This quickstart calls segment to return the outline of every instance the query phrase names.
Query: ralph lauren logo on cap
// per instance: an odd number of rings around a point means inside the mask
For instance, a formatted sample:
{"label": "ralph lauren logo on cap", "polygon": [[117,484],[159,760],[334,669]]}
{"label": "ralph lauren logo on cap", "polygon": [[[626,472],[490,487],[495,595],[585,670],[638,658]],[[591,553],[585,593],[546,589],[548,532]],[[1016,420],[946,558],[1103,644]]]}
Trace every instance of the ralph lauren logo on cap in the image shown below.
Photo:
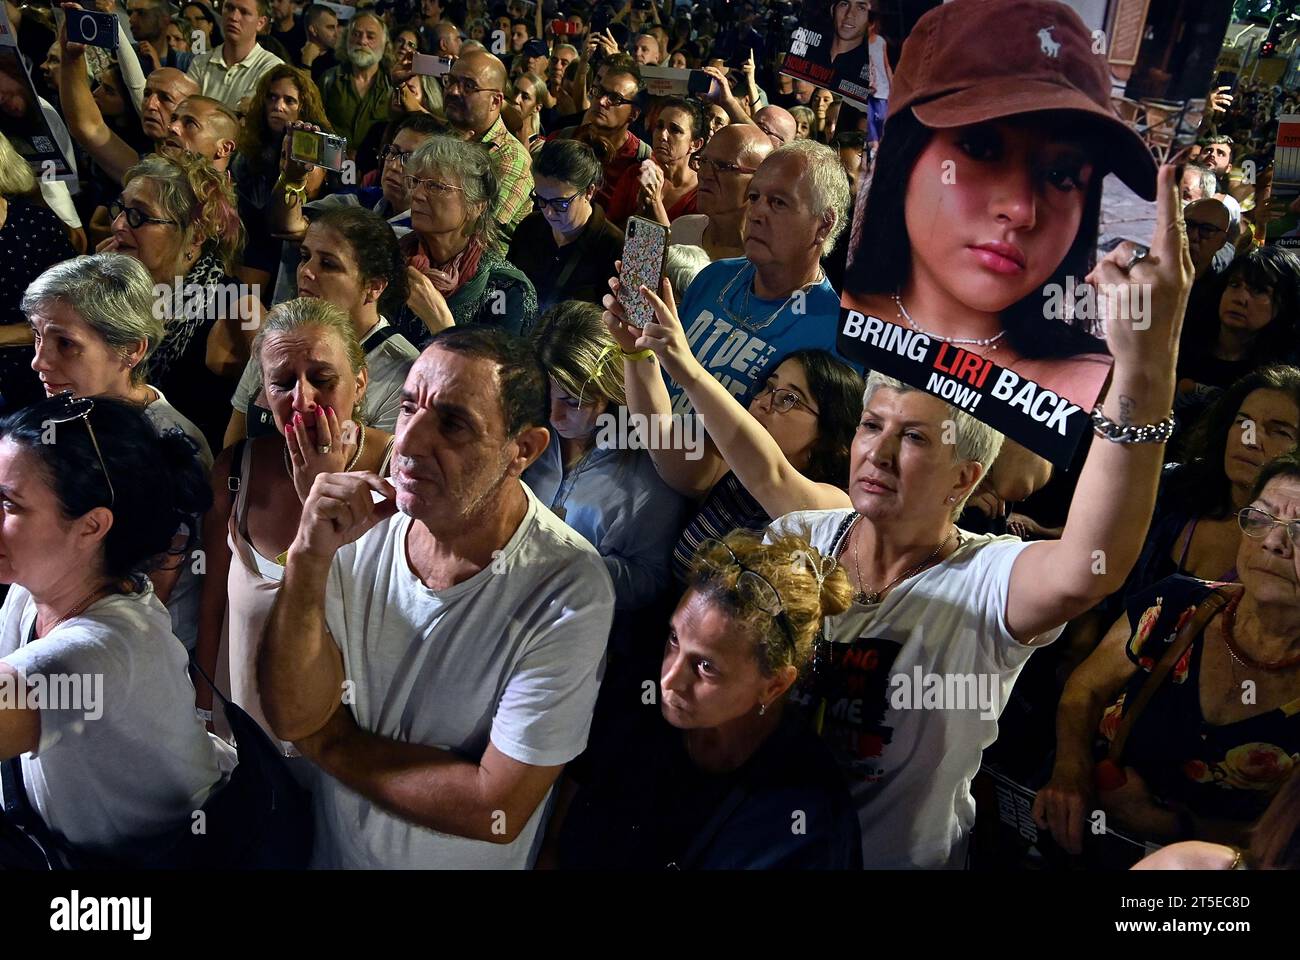
{"label": "ralph lauren logo on cap", "polygon": [[1059,53],[1062,45],[1052,37],[1052,32],[1055,28],[1055,25],[1042,28],[1037,33],[1041,48],[1042,53],[1054,59],[1059,57]]}

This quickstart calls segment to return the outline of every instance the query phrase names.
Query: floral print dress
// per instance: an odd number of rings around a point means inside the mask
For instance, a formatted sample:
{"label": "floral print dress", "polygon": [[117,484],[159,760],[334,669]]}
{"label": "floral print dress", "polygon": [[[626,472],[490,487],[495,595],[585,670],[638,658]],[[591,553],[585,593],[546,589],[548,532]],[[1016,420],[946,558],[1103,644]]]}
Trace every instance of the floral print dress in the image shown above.
{"label": "floral print dress", "polygon": [[[1200,671],[1205,633],[1194,640],[1135,723],[1125,749],[1124,764],[1136,768],[1157,798],[1182,803],[1198,816],[1244,821],[1257,819],[1287,775],[1300,760],[1300,695],[1276,708],[1228,724],[1214,725],[1205,721],[1200,704]],[[1216,584],[1176,574],[1133,596],[1127,610],[1133,630],[1126,652],[1138,669],[1103,717],[1099,729],[1107,744],[1114,736],[1126,709],[1176,635]]]}

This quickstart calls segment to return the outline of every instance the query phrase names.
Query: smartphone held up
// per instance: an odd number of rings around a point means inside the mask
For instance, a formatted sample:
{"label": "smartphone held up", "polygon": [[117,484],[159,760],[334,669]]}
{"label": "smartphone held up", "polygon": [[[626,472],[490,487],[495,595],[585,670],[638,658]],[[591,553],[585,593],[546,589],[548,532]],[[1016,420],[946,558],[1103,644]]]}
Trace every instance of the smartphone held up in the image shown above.
{"label": "smartphone held up", "polygon": [[296,130],[292,131],[290,147],[290,157],[296,161],[318,165],[337,172],[342,170],[346,155],[347,142],[345,138],[320,131]]}
{"label": "smartphone held up", "polygon": [[655,320],[654,308],[641,292],[641,286],[659,293],[665,270],[668,228],[662,224],[633,215],[627,222],[620,274],[619,300],[626,313],[627,323],[641,328]]}

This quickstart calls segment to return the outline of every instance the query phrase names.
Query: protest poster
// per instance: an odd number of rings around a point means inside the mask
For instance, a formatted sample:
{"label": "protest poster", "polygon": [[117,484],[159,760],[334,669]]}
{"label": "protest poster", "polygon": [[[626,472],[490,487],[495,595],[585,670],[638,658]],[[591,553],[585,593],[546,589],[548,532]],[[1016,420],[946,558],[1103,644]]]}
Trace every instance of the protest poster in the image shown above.
{"label": "protest poster", "polygon": [[1275,146],[1270,198],[1273,209],[1278,211],[1277,217],[1266,222],[1266,239],[1271,244],[1292,249],[1300,248],[1300,115],[1286,114],[1279,117]]}
{"label": "protest poster", "polygon": [[75,176],[51,132],[48,121],[41,107],[33,82],[17,45],[17,39],[5,10],[0,7],[0,128],[19,154],[29,163],[37,177],[46,180],[75,180]]}
{"label": "protest poster", "polygon": [[[941,397],[1062,468],[1071,463],[1113,367],[1104,339],[1102,295],[1085,281],[1098,258],[1104,199],[1120,195],[1132,239],[1150,243],[1158,148],[1146,129],[1120,114],[1118,74],[1138,68],[1109,60],[1109,33],[1124,4],[1113,5],[1110,20],[1092,4],[1068,4],[1044,0],[954,0],[928,8],[909,30],[889,79],[888,112],[868,182],[859,190],[843,285],[838,350],[856,362]],[[1106,321],[1150,325],[1150,292],[1138,286],[1111,303]],[[1196,67],[1200,100],[1181,104],[1180,117],[1203,109],[1220,33]],[[855,22],[843,3],[826,4],[840,42]],[[1076,7],[1096,17],[1087,22]]]}

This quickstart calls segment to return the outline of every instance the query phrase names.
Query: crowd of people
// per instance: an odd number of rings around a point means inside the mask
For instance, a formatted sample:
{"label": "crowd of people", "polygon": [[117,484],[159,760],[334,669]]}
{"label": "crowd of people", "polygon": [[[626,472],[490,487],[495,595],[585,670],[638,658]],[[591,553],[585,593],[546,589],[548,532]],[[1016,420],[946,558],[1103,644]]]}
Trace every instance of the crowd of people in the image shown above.
{"label": "crowd of people", "polygon": [[[1261,106],[1216,101],[1196,146],[1174,166],[1134,157],[1107,99],[1088,107],[1097,136],[1082,142],[1024,97],[977,105],[980,72],[908,54],[873,4],[837,0],[818,13],[880,79],[861,105],[779,72],[799,4],[386,0],[353,10],[292,0],[94,0],[130,27],[114,51],[73,43],[48,5],[5,2],[55,137],[67,141],[77,180],[45,180],[0,134],[0,693],[53,674],[103,678],[100,717],[54,702],[0,700],[0,867],[35,834],[77,856],[135,866],[233,783],[255,733],[222,708],[227,699],[262,728],[272,759],[311,800],[310,866],[333,868],[755,869],[980,866],[971,836],[997,827],[973,786],[987,761],[1030,785],[1039,846],[1084,864],[1097,819],[1163,849],[1145,866],[1300,866],[1300,343],[1300,256],[1264,241],[1269,197],[1239,167],[1257,154],[1232,136]],[[1066,374],[1093,384],[1095,429],[1063,470],[954,404],[844,356],[837,342],[842,293],[877,316],[974,317],[1008,339],[931,336],[1040,379]],[[1034,323],[1047,285],[1067,274],[1116,292],[1144,290],[1150,323],[1049,330]],[[1157,205],[1150,245],[1096,249],[1102,178],[1113,171]],[[970,223],[1022,253],[1013,297],[956,253]],[[634,227],[664,232],[662,284],[624,288],[623,250]],[[704,92],[649,93],[662,67],[699,71]],[[1070,96],[1108,88],[1102,59],[1079,56]],[[963,191],[909,187],[952,162]],[[1023,0],[1016,11],[1075,17],[1056,0]],[[950,17],[1002,0],[951,0]]]}

